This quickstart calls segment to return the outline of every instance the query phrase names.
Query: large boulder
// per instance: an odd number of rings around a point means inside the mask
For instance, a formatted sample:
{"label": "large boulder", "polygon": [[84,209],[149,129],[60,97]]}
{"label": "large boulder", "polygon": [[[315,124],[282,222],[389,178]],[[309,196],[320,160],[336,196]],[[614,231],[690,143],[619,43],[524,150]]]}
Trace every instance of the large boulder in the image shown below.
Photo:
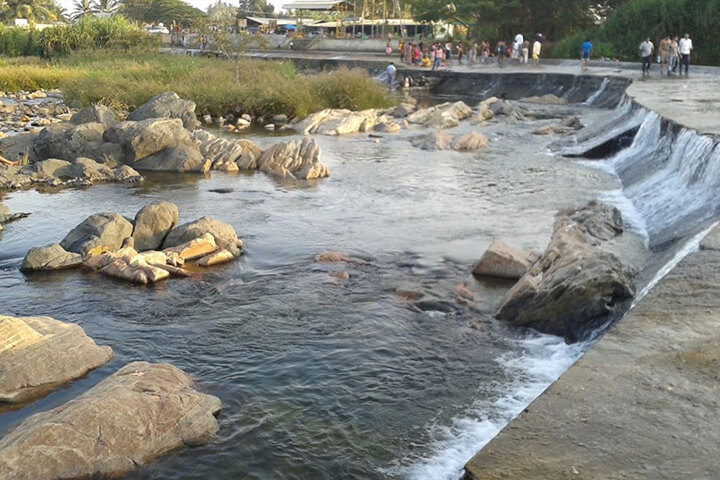
{"label": "large boulder", "polygon": [[16,427],[0,441],[0,478],[12,479],[54,480],[72,478],[115,478],[132,471],[158,457],[183,447],[201,445],[213,440],[219,427],[215,416],[222,407],[219,398],[198,392],[191,377],[172,365],[135,362],[124,367],[79,397],[53,409],[33,415]]}
{"label": "large boulder", "polygon": [[109,128],[105,132],[103,137],[104,141],[120,145],[124,149],[126,162],[135,162],[155,154],[162,152],[168,147],[189,146],[194,146],[190,133],[184,128],[181,119],[155,118],[139,121],[125,121]]}
{"label": "large boulder", "polygon": [[155,118],[176,118],[181,120],[184,127],[191,131],[197,127],[198,123],[195,111],[197,106],[191,101],[182,99],[175,92],[167,92],[157,95],[128,115],[127,120],[134,121],[140,121]]}
{"label": "large boulder", "polygon": [[71,178],[72,176],[71,162],[64,160],[51,158],[36,163],[26,168],[27,173],[35,173],[34,177],[41,179],[46,179],[54,177],[63,178]]}
{"label": "large boulder", "polygon": [[78,157],[89,157],[101,161],[103,138],[106,128],[104,124],[96,122],[74,125],[70,123],[57,123],[44,128],[38,135],[34,142],[34,151],[38,159],[42,160],[50,158],[56,158],[71,161]]}
{"label": "large boulder", "polygon": [[0,138],[0,151],[5,158],[12,161],[18,160],[27,156],[28,163],[33,163],[38,160],[38,158],[34,150],[34,142],[38,135],[35,133],[25,132],[10,136]]}
{"label": "large boulder", "polygon": [[201,155],[211,163],[211,169],[225,171],[235,171],[239,169],[248,170],[258,169],[257,162],[264,151],[246,139],[230,140],[216,136],[205,130],[196,130],[193,134],[194,140],[198,143],[198,147]]}
{"label": "large boulder", "polygon": [[[0,402],[19,403],[47,393],[51,388],[83,376],[89,371],[108,362],[113,356],[111,348],[97,346],[93,340],[87,336],[80,326],[61,322],[48,317],[16,317],[0,316]],[[36,478],[26,472],[22,478]],[[7,476],[0,473],[0,478],[19,478]],[[3,463],[0,459],[0,472],[3,472]]]}
{"label": "large boulder", "polygon": [[265,172],[281,178],[300,179],[315,179],[329,176],[329,168],[320,162],[320,148],[313,138],[306,137],[300,140],[278,143],[267,149],[263,154],[258,162],[261,170]]}
{"label": "large boulder", "polygon": [[370,131],[378,125],[384,123],[388,123],[391,119],[386,115],[387,111],[378,109],[371,109],[359,111],[352,111],[345,109],[326,109],[310,115],[294,126],[295,129],[307,135],[313,133],[335,136]]}
{"label": "large boulder", "polygon": [[62,270],[77,267],[82,264],[82,254],[66,251],[63,247],[57,244],[47,246],[31,248],[27,253],[22,263],[20,271],[39,271]]}
{"label": "large boulder", "polygon": [[452,142],[452,137],[441,131],[435,131],[433,132],[417,136],[410,139],[412,145],[423,150],[430,151],[445,150],[449,148]]}
{"label": "large boulder", "polygon": [[181,225],[174,229],[168,234],[163,243],[162,248],[167,249],[181,245],[201,237],[206,234],[211,234],[219,248],[232,252],[235,256],[239,256],[241,243],[234,229],[231,225],[206,216],[192,222]]}
{"label": "large boulder", "polygon": [[88,123],[100,123],[107,127],[117,124],[113,111],[107,106],[96,104],[90,106],[82,109],[74,114],[70,119],[70,123],[77,125]]}
{"label": "large boulder", "polygon": [[457,136],[451,141],[450,147],[454,150],[462,152],[469,152],[478,150],[487,147],[488,143],[488,138],[478,132],[471,132]]}
{"label": "large boulder", "polygon": [[134,220],[134,229],[132,234],[135,248],[140,251],[153,250],[159,249],[162,245],[164,240],[170,231],[177,225],[179,218],[179,213],[178,208],[175,204],[168,202],[160,202],[147,205],[138,211]]}
{"label": "large boulder", "polygon": [[122,216],[116,213],[98,213],[90,216],[67,234],[60,244],[65,250],[85,255],[90,250],[96,247],[106,247],[112,251],[118,250],[122,245],[125,239],[130,237],[133,232],[133,224]]}
{"label": "large boulder", "polygon": [[603,249],[602,244],[622,232],[622,219],[619,211],[615,208],[593,202],[589,206],[576,210],[561,212],[556,220],[551,241],[543,255],[507,294],[498,312],[497,317],[517,326],[533,328],[544,333],[559,335],[572,342],[585,338],[591,331],[606,322],[611,314],[618,313],[618,309],[634,296],[635,290],[633,280],[634,272],[612,253]]}
{"label": "large boulder", "polygon": [[145,171],[195,172],[205,173],[209,171],[211,165],[211,161],[206,159],[194,145],[189,145],[181,144],[176,146],[170,147],[136,162],[132,165],[138,170]]}
{"label": "large boulder", "polygon": [[490,246],[483,255],[473,266],[472,273],[478,277],[487,276],[510,279],[520,279],[530,268],[534,262],[538,260],[539,256],[537,253],[530,251],[511,247],[499,241],[493,241]]}

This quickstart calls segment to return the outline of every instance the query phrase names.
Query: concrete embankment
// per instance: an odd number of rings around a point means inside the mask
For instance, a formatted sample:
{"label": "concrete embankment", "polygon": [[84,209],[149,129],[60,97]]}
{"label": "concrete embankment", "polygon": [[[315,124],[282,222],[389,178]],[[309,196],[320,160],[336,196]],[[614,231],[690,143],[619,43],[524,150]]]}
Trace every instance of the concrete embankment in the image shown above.
{"label": "concrete embankment", "polygon": [[690,254],[669,274],[624,318],[554,384],[496,437],[466,465],[466,478],[470,480],[493,479],[549,479],[572,478],[595,479],[678,479],[682,478],[705,479],[717,478],[716,446],[720,444],[720,419],[717,414],[720,402],[720,229],[716,227],[702,243],[700,251]]}

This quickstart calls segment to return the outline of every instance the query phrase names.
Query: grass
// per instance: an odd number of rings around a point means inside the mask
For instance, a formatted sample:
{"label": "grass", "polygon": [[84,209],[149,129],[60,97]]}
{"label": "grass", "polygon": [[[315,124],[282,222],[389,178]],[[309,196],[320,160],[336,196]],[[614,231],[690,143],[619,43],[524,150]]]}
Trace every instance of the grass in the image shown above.
{"label": "grass", "polygon": [[0,61],[0,89],[7,91],[59,88],[64,92],[69,103],[83,106],[99,102],[130,110],[144,103],[159,92],[174,91],[182,97],[194,101],[200,114],[248,113],[254,115],[284,114],[301,117],[324,108],[347,108],[355,110],[391,106],[384,87],[370,78],[365,71],[344,69],[314,74],[298,74],[291,63],[248,59],[240,59],[240,82],[236,82],[236,63],[227,60],[168,55],[147,51],[128,51],[92,50],[73,54],[54,61],[45,61],[35,58],[19,58]]}

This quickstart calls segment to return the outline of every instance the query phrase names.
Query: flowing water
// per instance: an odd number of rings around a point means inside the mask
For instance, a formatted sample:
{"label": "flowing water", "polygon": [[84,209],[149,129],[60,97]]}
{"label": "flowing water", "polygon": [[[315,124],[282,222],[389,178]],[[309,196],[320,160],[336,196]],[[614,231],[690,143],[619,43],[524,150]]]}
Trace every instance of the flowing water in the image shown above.
{"label": "flowing water", "polygon": [[[491,316],[510,283],[473,280],[468,274],[471,265],[495,238],[519,247],[544,249],[556,211],[623,190],[617,159],[603,161],[604,170],[552,156],[545,150],[549,139],[528,133],[538,125],[497,125],[484,128],[491,146],[481,153],[425,152],[410,147],[406,134],[375,141],[364,135],[339,138],[317,137],[333,176],[316,182],[278,182],[265,175],[153,176],[139,189],[110,184],[55,193],[15,192],[2,199],[14,211],[30,211],[33,216],[8,226],[0,243],[0,290],[4,315],[46,315],[80,324],[99,344],[111,345],[116,354],[110,364],[24,408],[0,414],[0,435],[33,413],[57,406],[87,389],[129,361],[171,362],[197,378],[201,390],[221,397],[220,432],[216,443],[171,454],[130,475],[134,478],[173,479],[359,478],[451,479],[460,477],[462,465],[580,356],[586,345],[566,346],[561,339],[508,327]],[[100,211],[116,211],[131,217],[142,205],[163,199],[178,204],[182,223],[207,214],[232,224],[245,242],[246,255],[238,262],[209,270],[199,279],[174,279],[155,286],[136,287],[83,271],[24,276],[17,269],[28,247],[56,242],[88,215]],[[325,250],[346,250],[369,261],[357,266],[316,264],[312,255]],[[472,309],[455,303],[453,289],[466,280],[478,300]],[[654,236],[638,196],[622,197],[646,223],[637,233]],[[583,105],[577,109],[589,123],[609,114]],[[345,268],[351,277],[345,286],[331,279],[327,272]],[[657,252],[652,268],[658,269],[673,254],[672,248]],[[399,290],[424,294],[416,305],[395,293]],[[279,139],[258,136],[257,143],[271,144]]]}

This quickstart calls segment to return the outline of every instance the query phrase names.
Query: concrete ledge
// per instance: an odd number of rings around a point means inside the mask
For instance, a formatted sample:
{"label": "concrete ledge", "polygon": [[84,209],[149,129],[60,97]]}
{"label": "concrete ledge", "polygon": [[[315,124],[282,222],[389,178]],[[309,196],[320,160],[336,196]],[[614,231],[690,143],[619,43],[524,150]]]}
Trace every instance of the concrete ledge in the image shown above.
{"label": "concrete ledge", "polygon": [[[554,384],[511,423],[466,465],[466,480],[501,479],[556,479],[567,478],[590,479],[706,479],[717,478],[717,449],[720,444],[720,271],[720,250],[705,249],[688,256],[666,277],[624,318]],[[720,231],[717,227],[710,238],[718,238]]]}

